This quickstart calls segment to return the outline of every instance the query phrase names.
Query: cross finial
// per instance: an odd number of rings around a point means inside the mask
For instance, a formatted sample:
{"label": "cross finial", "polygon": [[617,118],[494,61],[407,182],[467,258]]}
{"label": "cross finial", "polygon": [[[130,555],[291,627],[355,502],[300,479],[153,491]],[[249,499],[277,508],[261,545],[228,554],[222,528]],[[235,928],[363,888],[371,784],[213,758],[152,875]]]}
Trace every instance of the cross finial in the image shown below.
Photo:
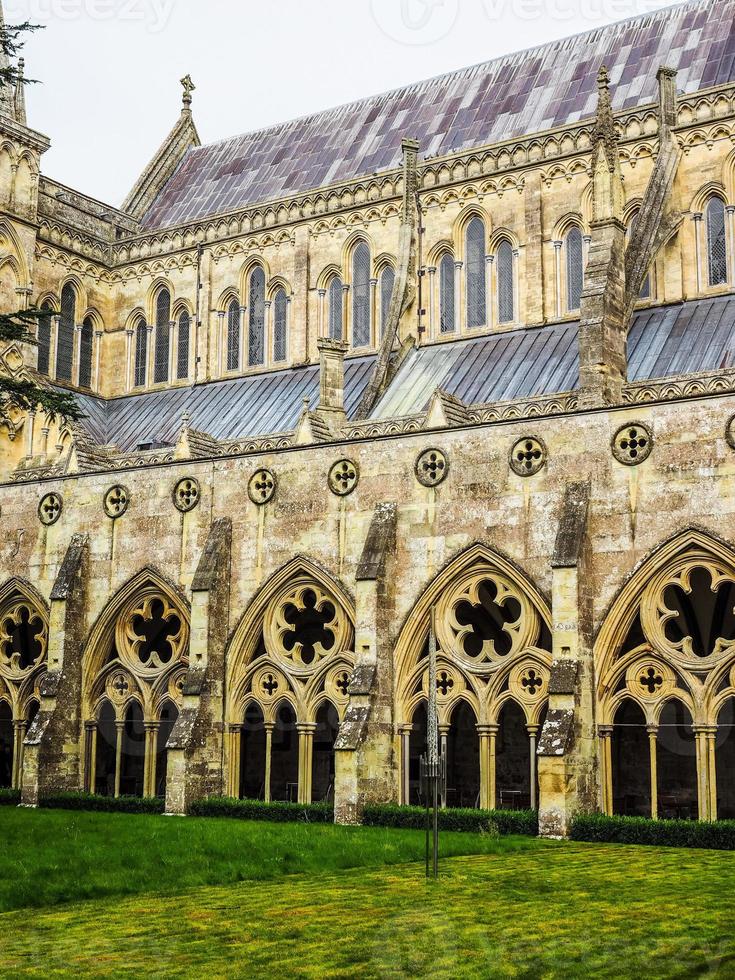
{"label": "cross finial", "polygon": [[196,87],[193,82],[190,74],[187,74],[180,82],[184,90],[182,99],[184,110],[186,111],[190,110],[192,102],[192,92],[196,90]]}

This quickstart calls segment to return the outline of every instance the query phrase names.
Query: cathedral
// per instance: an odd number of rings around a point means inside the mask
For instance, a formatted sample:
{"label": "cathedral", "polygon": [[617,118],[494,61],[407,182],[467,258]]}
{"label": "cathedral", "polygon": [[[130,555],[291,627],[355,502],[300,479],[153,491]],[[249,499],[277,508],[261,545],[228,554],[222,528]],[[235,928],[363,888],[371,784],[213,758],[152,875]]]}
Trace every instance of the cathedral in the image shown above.
{"label": "cathedral", "polygon": [[79,421],[10,410],[0,425],[0,784],[18,790],[26,806],[61,791],[161,798],[172,815],[209,796],[333,804],[337,822],[357,823],[367,803],[422,804],[419,761],[426,744],[430,644],[436,639],[439,735],[447,763],[444,806],[538,810],[542,834],[563,837],[580,811],[717,821],[735,815],[735,0],[694,0],[246,135],[202,146],[194,119],[195,84],[186,76],[180,116],[119,209],[44,176],[43,155],[51,143],[27,119],[22,83],[0,90],[0,300],[2,312],[42,310],[33,341],[3,344],[0,372],[76,394]]}

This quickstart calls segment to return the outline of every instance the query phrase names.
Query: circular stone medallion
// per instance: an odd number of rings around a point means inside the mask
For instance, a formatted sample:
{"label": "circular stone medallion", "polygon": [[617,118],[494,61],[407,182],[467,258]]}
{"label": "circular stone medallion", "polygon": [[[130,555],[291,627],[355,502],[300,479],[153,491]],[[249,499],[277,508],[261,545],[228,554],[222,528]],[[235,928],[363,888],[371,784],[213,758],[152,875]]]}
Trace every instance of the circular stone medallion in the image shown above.
{"label": "circular stone medallion", "polygon": [[424,487],[436,487],[446,479],[449,469],[449,461],[445,452],[439,449],[432,448],[424,451],[418,456],[415,465],[415,473],[418,480]]}
{"label": "circular stone medallion", "polygon": [[41,523],[47,526],[51,526],[57,522],[61,514],[63,507],[63,500],[60,494],[54,493],[49,493],[44,496],[39,503],[38,512]]}
{"label": "circular stone medallion", "polygon": [[129,503],[129,493],[127,489],[121,485],[117,485],[108,489],[105,494],[103,500],[103,506],[105,514],[110,518],[114,520],[122,516],[127,510]]}
{"label": "circular stone medallion", "polygon": [[262,469],[254,473],[249,482],[248,487],[248,494],[252,502],[260,506],[265,504],[272,500],[276,491],[276,479],[273,473],[267,469]]}
{"label": "circular stone medallion", "polygon": [[193,478],[184,478],[177,483],[174,489],[173,496],[174,503],[178,510],[184,513],[191,511],[198,505],[200,498],[200,490],[198,481]]}
{"label": "circular stone medallion", "polygon": [[356,463],[348,459],[342,459],[335,463],[329,471],[328,480],[329,489],[336,495],[341,496],[347,496],[355,490],[359,480],[359,469]]}
{"label": "circular stone medallion", "polygon": [[547,459],[547,453],[546,446],[540,438],[533,436],[528,436],[517,441],[510,452],[510,465],[513,472],[522,477],[529,477],[535,475],[545,466]]}
{"label": "circular stone medallion", "polygon": [[612,441],[612,449],[614,457],[622,464],[630,466],[638,465],[646,460],[652,452],[654,442],[652,433],[649,428],[641,423],[629,423],[619,429],[615,434]]}

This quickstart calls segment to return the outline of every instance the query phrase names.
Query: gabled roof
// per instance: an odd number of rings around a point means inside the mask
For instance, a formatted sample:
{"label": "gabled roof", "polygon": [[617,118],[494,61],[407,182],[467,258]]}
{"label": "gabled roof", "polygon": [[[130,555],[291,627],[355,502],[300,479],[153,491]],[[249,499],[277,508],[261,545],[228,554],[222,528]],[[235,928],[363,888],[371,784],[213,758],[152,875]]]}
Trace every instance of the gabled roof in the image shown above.
{"label": "gabled roof", "polygon": [[524,136],[593,117],[596,100],[596,74],[603,62],[609,69],[615,111],[656,101],[656,70],[663,64],[678,69],[677,88],[686,94],[735,79],[735,0],[697,0],[532,49],[498,58],[476,66],[253,133],[190,150],[143,218],[143,227],[151,229],[187,222],[399,166],[402,137],[418,139],[425,159]]}
{"label": "gabled roof", "polygon": [[[240,440],[295,430],[306,397],[315,408],[319,399],[319,366],[315,365],[226,380],[126,396],[107,401],[91,396],[79,396],[84,428],[97,444],[113,443],[126,453],[145,443],[176,444],[184,413],[188,413],[191,428],[221,441]],[[372,414],[373,419],[387,419],[424,413],[438,388],[468,404],[484,404],[556,394],[579,387],[578,322],[567,322],[538,328],[523,328],[493,335],[423,346],[408,354]],[[628,380],[632,382],[735,368],[735,294],[720,297],[639,311],[635,316],[628,338]],[[345,406],[348,418],[353,418],[370,375],[375,357],[348,358],[345,367]]]}

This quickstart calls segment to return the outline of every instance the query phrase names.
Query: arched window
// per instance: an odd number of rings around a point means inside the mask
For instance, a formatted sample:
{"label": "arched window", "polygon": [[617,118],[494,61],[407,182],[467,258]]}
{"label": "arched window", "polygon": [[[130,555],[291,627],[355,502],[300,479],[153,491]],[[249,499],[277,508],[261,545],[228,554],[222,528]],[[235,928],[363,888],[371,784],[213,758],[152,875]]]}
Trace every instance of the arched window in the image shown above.
{"label": "arched window", "polygon": [[455,327],[455,263],[454,256],[450,253],[444,253],[439,266],[439,297],[440,319],[440,334],[454,333]]}
{"label": "arched window", "polygon": [[725,210],[723,201],[718,197],[712,197],[707,205],[706,211],[708,276],[709,286],[715,286],[727,283],[728,279],[726,238],[725,229]]}
{"label": "arched window", "polygon": [[227,314],[227,371],[237,371],[240,367],[240,333],[241,315],[239,301],[233,298],[228,305]]}
{"label": "arched window", "polygon": [[342,281],[339,277],[335,277],[330,281],[329,292],[329,338],[342,341],[343,337],[343,285]]}
{"label": "arched window", "polygon": [[273,359],[276,364],[285,361],[287,356],[288,300],[285,289],[279,288],[274,298],[273,305]]}
{"label": "arched window", "polygon": [[362,241],[355,249],[353,254],[352,271],[352,347],[357,348],[369,346],[371,338],[370,333],[371,310],[370,297],[370,252],[368,246]]}
{"label": "arched window", "polygon": [[48,376],[50,368],[51,323],[52,321],[51,313],[52,309],[51,304],[47,301],[42,306],[42,310],[49,311],[48,315],[41,316],[38,321],[37,339],[38,343],[38,373]]}
{"label": "arched window", "polygon": [[76,290],[72,283],[68,283],[62,288],[61,299],[61,309],[57,339],[56,374],[57,379],[70,382],[72,378],[72,369],[76,305]]}
{"label": "arched window", "polygon": [[381,275],[380,285],[381,307],[381,338],[384,337],[387,326],[395,280],[395,272],[391,266],[387,266],[383,271]]}
{"label": "arched window", "polygon": [[515,308],[514,262],[512,245],[507,241],[503,241],[499,245],[496,258],[497,264],[498,322],[502,324],[511,323],[515,321]]}
{"label": "arched window", "polygon": [[92,376],[93,343],[94,331],[94,323],[91,317],[85,317],[81,330],[80,345],[79,370],[79,387],[88,389],[91,388]]}
{"label": "arched window", "polygon": [[185,310],[180,313],[178,324],[177,347],[177,379],[182,380],[188,378],[189,370],[190,340],[190,314]]}
{"label": "arched window", "polygon": [[566,257],[566,288],[567,312],[573,312],[580,309],[584,275],[583,258],[583,243],[581,231],[578,226],[574,226],[567,232],[565,245]]}
{"label": "arched window", "polygon": [[248,348],[248,360],[250,366],[263,365],[265,360],[265,273],[262,267],[258,266],[251,272],[249,288],[249,325]]}
{"label": "arched window", "polygon": [[135,332],[135,350],[134,387],[144,387],[146,383],[147,351],[148,341],[148,330],[145,321],[141,318],[137,324]]}
{"label": "arched window", "polygon": [[169,380],[170,327],[171,311],[171,295],[168,289],[164,288],[159,291],[156,301],[155,346],[154,383],[163,383]]}
{"label": "arched window", "polygon": [[483,221],[476,216],[469,222],[466,232],[466,287],[467,327],[472,328],[485,325],[487,320],[485,226]]}

